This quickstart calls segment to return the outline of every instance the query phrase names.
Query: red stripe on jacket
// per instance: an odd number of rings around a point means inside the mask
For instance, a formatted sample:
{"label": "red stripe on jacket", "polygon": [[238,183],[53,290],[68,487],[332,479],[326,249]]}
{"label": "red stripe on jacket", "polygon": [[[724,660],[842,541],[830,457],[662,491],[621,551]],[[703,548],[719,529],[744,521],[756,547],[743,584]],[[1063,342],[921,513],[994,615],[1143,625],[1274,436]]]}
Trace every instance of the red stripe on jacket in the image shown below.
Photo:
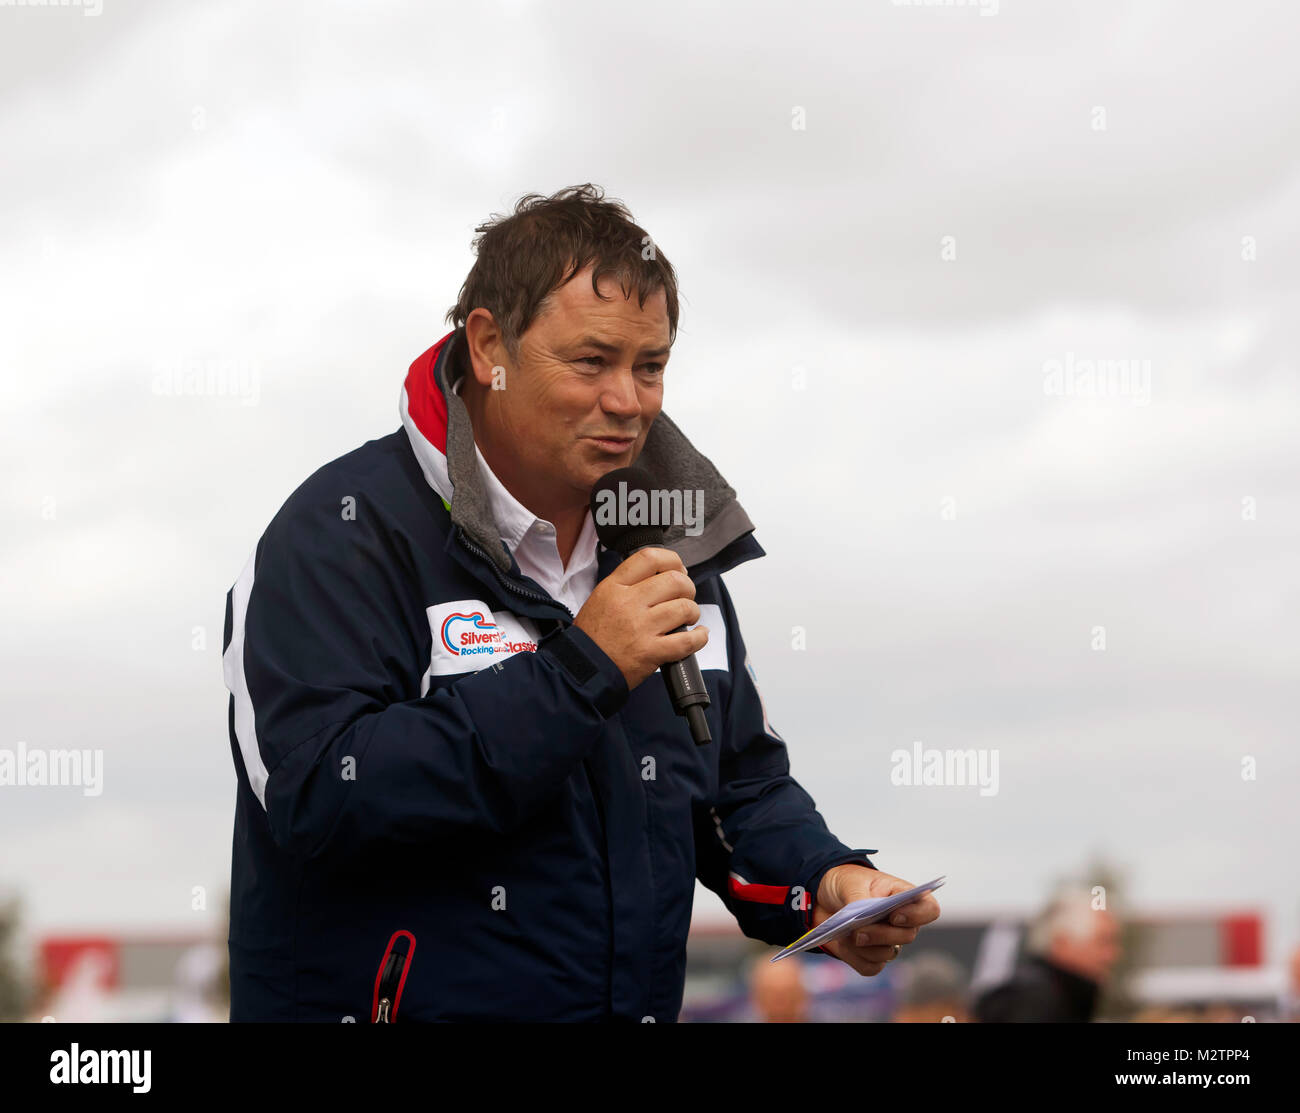
{"label": "red stripe on jacket", "polygon": [[448,418],[446,401],[434,377],[434,370],[440,350],[454,332],[446,335],[411,363],[405,382],[408,411],[416,427],[429,443],[445,456]]}

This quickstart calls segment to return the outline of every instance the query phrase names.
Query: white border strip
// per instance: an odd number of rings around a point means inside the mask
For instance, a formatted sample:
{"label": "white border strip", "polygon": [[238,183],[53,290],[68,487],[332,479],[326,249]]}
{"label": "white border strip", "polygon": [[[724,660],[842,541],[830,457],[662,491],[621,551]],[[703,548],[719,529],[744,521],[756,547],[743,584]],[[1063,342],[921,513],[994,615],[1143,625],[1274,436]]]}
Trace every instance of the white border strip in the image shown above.
{"label": "white border strip", "polygon": [[230,643],[223,657],[223,670],[226,686],[234,699],[234,729],[250,786],[265,810],[265,789],[269,775],[262,757],[256,734],[254,710],[247,684],[244,668],[244,647],[246,614],[254,580],[255,549],[232,589],[232,622]]}

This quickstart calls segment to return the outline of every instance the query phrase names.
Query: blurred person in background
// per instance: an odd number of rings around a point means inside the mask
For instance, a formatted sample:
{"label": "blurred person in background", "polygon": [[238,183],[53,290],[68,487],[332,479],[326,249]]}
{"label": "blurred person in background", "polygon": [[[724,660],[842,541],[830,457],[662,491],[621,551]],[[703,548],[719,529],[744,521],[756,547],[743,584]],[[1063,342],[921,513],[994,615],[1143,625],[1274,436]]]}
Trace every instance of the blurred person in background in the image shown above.
{"label": "blurred person in background", "polygon": [[228,1004],[225,999],[224,970],[226,959],[224,949],[212,943],[202,943],[189,948],[182,955],[175,966],[168,1020],[177,1023],[211,1023],[226,1022],[228,1018]]}
{"label": "blurred person in background", "polygon": [[1283,1021],[1300,1022],[1300,946],[1291,953],[1289,964],[1290,985],[1279,1010],[1280,1017]]}
{"label": "blurred person in background", "polygon": [[773,963],[770,954],[764,953],[752,962],[749,974],[751,1020],[766,1023],[795,1023],[808,1021],[809,996],[804,980],[803,964],[797,954]]}
{"label": "blurred person in background", "polygon": [[899,1003],[891,1019],[896,1023],[929,1023],[942,1022],[949,1018],[951,1022],[967,1022],[970,1018],[965,1002],[968,980],[962,966],[949,956],[941,953],[922,953],[901,966],[898,972],[901,985]]}
{"label": "blurred person in background", "polygon": [[1094,909],[1089,890],[1069,887],[1056,896],[1030,927],[1026,940],[1026,953],[1008,981],[987,991],[974,1003],[975,1018],[981,1022],[1087,1022],[1093,1020],[1101,987],[1119,957],[1119,923],[1106,909]]}

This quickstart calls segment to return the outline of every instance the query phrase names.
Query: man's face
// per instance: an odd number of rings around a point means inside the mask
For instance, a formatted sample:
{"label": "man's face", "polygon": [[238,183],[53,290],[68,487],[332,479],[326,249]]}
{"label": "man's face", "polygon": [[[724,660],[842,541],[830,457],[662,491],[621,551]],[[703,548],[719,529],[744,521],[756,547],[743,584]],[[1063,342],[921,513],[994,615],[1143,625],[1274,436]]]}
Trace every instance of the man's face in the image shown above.
{"label": "man's face", "polygon": [[807,1014],[807,992],[803,984],[801,968],[798,964],[787,959],[782,963],[771,963],[765,957],[754,965],[750,989],[752,1005],[763,1022],[776,1023],[804,1022]]}
{"label": "man's face", "polygon": [[1094,914],[1092,934],[1083,939],[1076,939],[1064,933],[1057,937],[1054,956],[1060,964],[1098,982],[1105,982],[1120,955],[1120,925],[1109,912],[1100,910]]}
{"label": "man's face", "polygon": [[668,359],[669,327],[665,293],[659,289],[640,306],[635,292],[626,298],[616,279],[602,279],[600,290],[610,301],[595,296],[589,266],[554,293],[521,338],[515,362],[499,345],[497,357],[505,369],[505,388],[485,392],[488,441],[516,485],[541,496],[540,502],[569,501],[585,503],[594,484],[608,471],[634,462],[662,405],[663,373]]}

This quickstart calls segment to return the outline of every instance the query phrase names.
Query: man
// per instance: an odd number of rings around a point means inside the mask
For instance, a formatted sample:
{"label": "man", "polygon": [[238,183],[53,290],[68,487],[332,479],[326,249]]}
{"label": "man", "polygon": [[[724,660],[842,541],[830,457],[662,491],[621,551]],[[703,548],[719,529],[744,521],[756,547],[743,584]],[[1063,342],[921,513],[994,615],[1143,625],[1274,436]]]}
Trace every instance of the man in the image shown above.
{"label": "man", "polygon": [[[664,371],[677,327],[676,274],[623,207],[589,186],[522,199],[511,216],[479,227],[476,262],[449,317],[455,329],[412,363],[401,398],[402,428],[322,467],[294,493],[269,525],[228,599],[225,665],[238,789],[232,869],[231,1019],[372,1020],[675,1020],[681,1003],[694,878],[718,893],[749,936],[784,945],[849,901],[910,888],[834,838],[789,769],[785,744],[767,722],[722,572],[764,554],[732,489],[661,410]],[[608,471],[637,461],[666,489],[703,492],[704,528],[670,527],[664,543],[625,559],[598,546],[588,505],[592,485]],[[879,924],[826,950],[872,976],[939,911],[930,896],[907,907],[903,926]],[[711,744],[698,748],[652,672],[696,652],[710,697]]]}
{"label": "man", "polygon": [[1289,984],[1287,990],[1283,992],[1279,1007],[1280,1019],[1285,1022],[1300,1022],[1300,946],[1291,952],[1288,965],[1289,973]]}
{"label": "man", "polygon": [[966,1004],[967,979],[961,965],[948,955],[936,951],[917,955],[896,972],[900,977],[898,1002],[891,1019],[895,1023],[919,1023],[964,1022],[970,1020]]}
{"label": "man", "polygon": [[1119,924],[1107,909],[1093,909],[1090,891],[1072,887],[1062,890],[1032,924],[1026,940],[1026,956],[1009,981],[984,993],[975,1004],[976,1019],[984,1023],[1011,1022],[1087,1022],[1093,1020],[1101,988],[1119,957]]}
{"label": "man", "polygon": [[802,960],[797,953],[779,962],[771,962],[771,953],[764,953],[753,959],[749,967],[750,1014],[755,1021],[766,1023],[802,1023],[808,1020],[808,992],[805,984]]}

